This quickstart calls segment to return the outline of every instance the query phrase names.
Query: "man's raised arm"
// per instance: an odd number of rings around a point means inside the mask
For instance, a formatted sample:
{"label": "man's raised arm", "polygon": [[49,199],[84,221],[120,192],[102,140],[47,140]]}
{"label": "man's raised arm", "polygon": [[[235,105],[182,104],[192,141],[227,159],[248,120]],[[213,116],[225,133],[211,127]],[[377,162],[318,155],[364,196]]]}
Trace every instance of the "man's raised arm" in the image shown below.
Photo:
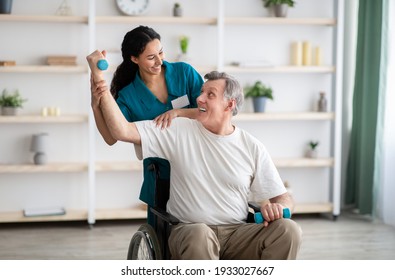
{"label": "man's raised arm", "polygon": [[[140,135],[134,123],[129,123],[125,118],[107,87],[100,99],[100,106],[104,119],[111,134],[113,138],[120,141],[129,142],[140,145],[141,141]],[[100,69],[97,68],[97,62],[103,58],[102,52],[96,51],[86,57],[91,70],[93,79],[97,82],[101,79],[103,79],[103,75]]]}

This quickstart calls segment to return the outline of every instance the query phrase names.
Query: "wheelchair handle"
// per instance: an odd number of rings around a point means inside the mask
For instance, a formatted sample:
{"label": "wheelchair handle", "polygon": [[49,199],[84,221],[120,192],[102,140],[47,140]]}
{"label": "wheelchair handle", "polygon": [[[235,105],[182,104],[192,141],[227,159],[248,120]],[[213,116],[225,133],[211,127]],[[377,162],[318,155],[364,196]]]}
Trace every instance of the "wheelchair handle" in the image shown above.
{"label": "wheelchair handle", "polygon": [[[264,222],[264,219],[261,212],[256,212],[254,215],[255,223],[259,224]],[[284,208],[283,211],[283,218],[291,218],[291,212],[289,208]]]}
{"label": "wheelchair handle", "polygon": [[100,59],[97,63],[98,70],[99,69],[103,71],[107,70],[109,65],[107,61],[108,60],[103,59]]}

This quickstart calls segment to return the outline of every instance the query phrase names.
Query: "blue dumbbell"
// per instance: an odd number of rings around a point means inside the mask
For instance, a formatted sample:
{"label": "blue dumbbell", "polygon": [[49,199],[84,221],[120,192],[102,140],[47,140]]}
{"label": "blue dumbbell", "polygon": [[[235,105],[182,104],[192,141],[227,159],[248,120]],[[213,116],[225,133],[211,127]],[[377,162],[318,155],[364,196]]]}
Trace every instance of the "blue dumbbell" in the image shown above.
{"label": "blue dumbbell", "polygon": [[104,59],[102,59],[98,61],[97,64],[98,69],[103,70],[101,71],[107,70],[109,65],[107,61]]}
{"label": "blue dumbbell", "polygon": [[[261,212],[256,212],[254,215],[255,223],[259,224],[264,222],[264,219]],[[289,208],[284,208],[283,211],[283,218],[291,218],[291,212]]]}

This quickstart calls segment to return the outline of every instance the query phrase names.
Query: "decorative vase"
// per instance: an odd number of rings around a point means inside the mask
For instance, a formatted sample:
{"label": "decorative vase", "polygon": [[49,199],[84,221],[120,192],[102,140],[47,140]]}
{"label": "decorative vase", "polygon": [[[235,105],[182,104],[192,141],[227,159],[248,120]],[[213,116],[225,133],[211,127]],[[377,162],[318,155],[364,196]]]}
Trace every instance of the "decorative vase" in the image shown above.
{"label": "decorative vase", "polygon": [[12,116],[17,115],[17,109],[19,108],[13,107],[1,107],[1,114],[5,116]]}
{"label": "decorative vase", "polygon": [[325,92],[320,92],[320,97],[318,103],[318,111],[321,112],[327,112],[327,100],[325,94]]}
{"label": "decorative vase", "polygon": [[275,17],[285,17],[287,16],[288,6],[287,4],[277,4],[273,6],[273,9]]}
{"label": "decorative vase", "polygon": [[265,112],[265,107],[267,98],[265,97],[254,97],[253,100],[253,104],[254,112]]}
{"label": "decorative vase", "polygon": [[46,133],[40,133],[38,134],[34,134],[32,137],[30,151],[35,153],[33,158],[34,164],[38,165],[42,165],[47,163],[47,159],[46,152],[48,144],[48,134]]}
{"label": "decorative vase", "polygon": [[12,2],[14,1],[10,0],[0,0],[0,14],[11,14],[12,6]]}
{"label": "decorative vase", "polygon": [[47,163],[47,157],[45,153],[41,153],[39,152],[35,154],[33,160],[34,160],[34,164],[37,165],[43,165]]}

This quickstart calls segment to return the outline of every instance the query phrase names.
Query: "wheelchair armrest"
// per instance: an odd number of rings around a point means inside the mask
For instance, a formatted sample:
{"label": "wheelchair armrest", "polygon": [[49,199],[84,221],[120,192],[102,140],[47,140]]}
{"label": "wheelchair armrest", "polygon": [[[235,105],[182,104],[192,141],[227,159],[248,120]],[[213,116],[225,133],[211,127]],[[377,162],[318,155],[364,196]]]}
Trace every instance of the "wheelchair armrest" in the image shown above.
{"label": "wheelchair armrest", "polygon": [[259,204],[255,202],[251,201],[249,201],[248,204],[249,207],[253,209],[255,213],[260,212],[261,212],[261,209]]}
{"label": "wheelchair armrest", "polygon": [[175,217],[169,213],[157,207],[150,207],[150,210],[153,214],[157,216],[164,221],[165,221],[171,224],[172,225],[176,225],[181,222]]}

